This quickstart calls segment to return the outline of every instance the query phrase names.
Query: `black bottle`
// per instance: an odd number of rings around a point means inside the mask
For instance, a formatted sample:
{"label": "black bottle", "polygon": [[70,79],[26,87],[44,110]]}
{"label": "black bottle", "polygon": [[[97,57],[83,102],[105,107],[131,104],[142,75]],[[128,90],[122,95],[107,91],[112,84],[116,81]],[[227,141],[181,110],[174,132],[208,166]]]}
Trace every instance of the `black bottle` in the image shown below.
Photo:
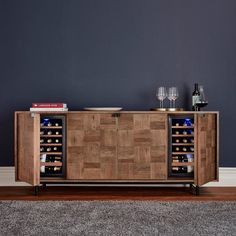
{"label": "black bottle", "polygon": [[197,111],[199,111],[199,107],[196,106],[196,103],[200,101],[200,94],[199,87],[197,83],[195,83],[194,88],[194,90],[192,94],[192,110]]}

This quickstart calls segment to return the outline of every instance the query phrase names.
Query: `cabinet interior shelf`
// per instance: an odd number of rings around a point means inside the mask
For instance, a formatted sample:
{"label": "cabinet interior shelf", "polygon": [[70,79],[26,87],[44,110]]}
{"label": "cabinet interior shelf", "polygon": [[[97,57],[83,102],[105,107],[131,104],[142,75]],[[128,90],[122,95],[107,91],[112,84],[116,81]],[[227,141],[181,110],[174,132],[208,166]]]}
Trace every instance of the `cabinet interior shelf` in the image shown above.
{"label": "cabinet interior shelf", "polygon": [[62,152],[40,152],[41,156],[42,154],[55,155],[62,155]]}
{"label": "cabinet interior shelf", "polygon": [[172,134],[172,137],[194,137],[194,135],[182,134]]}
{"label": "cabinet interior shelf", "polygon": [[42,126],[39,128],[44,129],[62,129],[62,126]]}
{"label": "cabinet interior shelf", "polygon": [[177,129],[192,129],[195,127],[193,126],[172,126],[172,128]]}
{"label": "cabinet interior shelf", "polygon": [[62,135],[40,135],[40,137],[62,137]]}
{"label": "cabinet interior shelf", "polygon": [[62,162],[40,162],[40,166],[62,166]]}
{"label": "cabinet interior shelf", "polygon": [[192,162],[172,162],[172,166],[194,166],[194,163]]}
{"label": "cabinet interior shelf", "polygon": [[39,145],[41,146],[62,146],[62,143],[51,143],[43,144],[43,143]]}
{"label": "cabinet interior shelf", "polygon": [[172,143],[173,146],[194,146],[194,143]]}
{"label": "cabinet interior shelf", "polygon": [[190,154],[194,154],[194,152],[172,152],[173,155],[179,155]]}

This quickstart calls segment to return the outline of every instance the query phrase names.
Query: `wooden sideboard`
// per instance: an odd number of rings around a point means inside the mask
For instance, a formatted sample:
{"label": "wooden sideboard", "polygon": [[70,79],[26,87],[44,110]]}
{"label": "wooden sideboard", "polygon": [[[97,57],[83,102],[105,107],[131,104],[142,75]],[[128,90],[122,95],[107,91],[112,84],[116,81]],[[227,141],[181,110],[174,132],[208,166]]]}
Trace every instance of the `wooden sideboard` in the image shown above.
{"label": "wooden sideboard", "polygon": [[[35,186],[48,183],[152,183],[189,183],[197,188],[208,182],[218,180],[219,146],[219,112],[167,112],[145,111],[96,112],[86,111],[52,112],[39,112],[17,111],[15,114],[15,155],[16,181],[23,181]],[[65,118],[63,134],[64,139],[63,148],[65,154],[63,165],[64,170],[62,176],[49,176],[47,177],[40,175],[40,167],[43,165],[53,166],[54,164],[40,162],[40,130],[42,117],[48,116],[52,117],[59,115]],[[192,163],[174,163],[174,166],[183,166],[183,169],[190,165],[194,167],[191,175],[187,176],[180,174],[170,175],[172,153],[174,153],[172,145],[177,145],[172,143],[173,139],[170,121],[171,118],[184,119],[190,117],[194,123],[192,128],[194,141],[189,144],[179,143],[178,147],[189,145],[194,147]],[[177,127],[171,126],[181,131],[182,126]],[[184,135],[187,137],[192,135]]]}

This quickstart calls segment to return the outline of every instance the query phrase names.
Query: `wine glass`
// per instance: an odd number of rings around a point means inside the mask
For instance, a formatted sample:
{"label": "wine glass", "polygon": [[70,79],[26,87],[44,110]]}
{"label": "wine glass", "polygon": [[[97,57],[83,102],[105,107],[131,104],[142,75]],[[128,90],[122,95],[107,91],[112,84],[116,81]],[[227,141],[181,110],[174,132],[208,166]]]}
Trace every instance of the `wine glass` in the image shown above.
{"label": "wine glass", "polygon": [[171,86],[168,90],[168,96],[167,96],[170,102],[170,108],[172,108],[173,92],[172,94],[172,92],[173,88]]}
{"label": "wine glass", "polygon": [[175,108],[175,101],[178,97],[179,96],[178,89],[177,87],[172,87],[172,96],[173,104],[173,108]]}
{"label": "wine glass", "polygon": [[163,101],[167,96],[167,92],[165,87],[159,87],[157,90],[156,95],[158,99],[159,101],[160,99],[160,108],[163,108]]}
{"label": "wine glass", "polygon": [[172,100],[173,102],[173,108],[175,108],[175,101],[178,97],[179,96],[178,92],[178,88],[176,87],[170,87],[168,90],[168,98],[170,101],[170,108],[172,108]]}

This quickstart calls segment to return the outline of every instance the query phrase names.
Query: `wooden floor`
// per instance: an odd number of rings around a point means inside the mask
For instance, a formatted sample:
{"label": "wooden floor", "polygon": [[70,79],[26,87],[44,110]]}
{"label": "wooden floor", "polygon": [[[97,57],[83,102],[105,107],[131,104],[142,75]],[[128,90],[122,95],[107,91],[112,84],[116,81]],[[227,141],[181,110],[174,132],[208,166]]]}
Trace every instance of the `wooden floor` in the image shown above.
{"label": "wooden floor", "polygon": [[236,201],[236,187],[204,187],[200,189],[200,195],[198,196],[194,195],[191,191],[189,187],[120,187],[89,187],[81,186],[83,187],[71,186],[47,186],[46,188],[40,187],[39,193],[38,197],[34,195],[34,187],[0,187],[0,200],[149,200],[172,201],[180,200],[193,201],[207,201],[212,200],[219,201],[217,200],[228,201]]}

